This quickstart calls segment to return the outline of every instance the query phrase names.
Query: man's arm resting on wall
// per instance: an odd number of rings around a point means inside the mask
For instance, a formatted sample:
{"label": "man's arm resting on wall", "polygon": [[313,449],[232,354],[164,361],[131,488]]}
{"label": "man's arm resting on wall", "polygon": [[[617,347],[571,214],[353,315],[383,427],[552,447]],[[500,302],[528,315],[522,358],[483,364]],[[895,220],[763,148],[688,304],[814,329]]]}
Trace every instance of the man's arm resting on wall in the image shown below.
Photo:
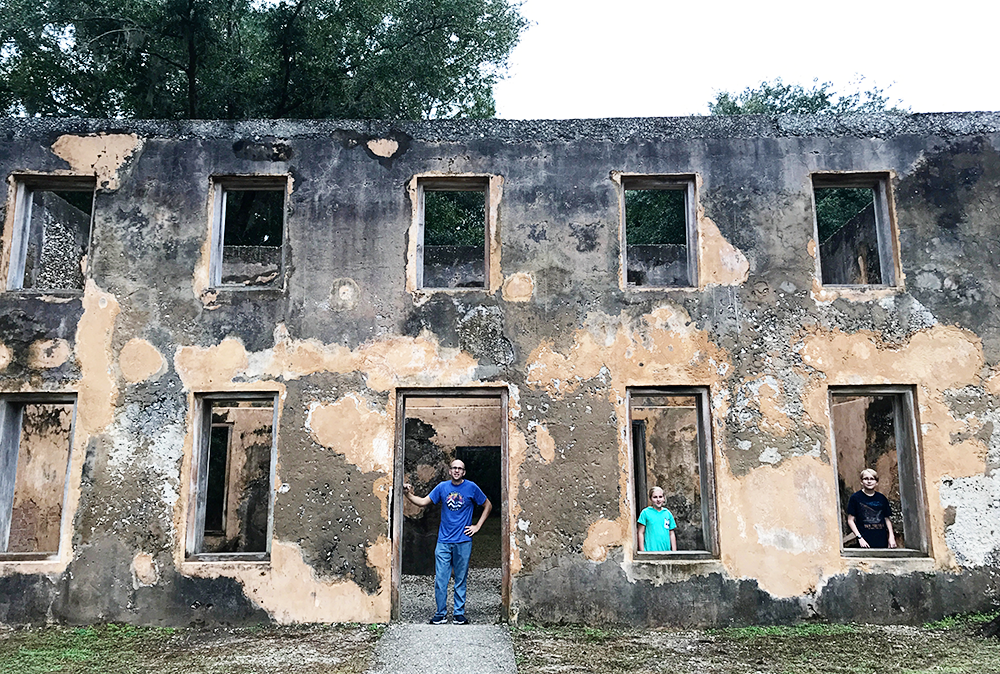
{"label": "man's arm resting on wall", "polygon": [[468,536],[472,536],[479,531],[489,515],[493,506],[488,498],[484,501],[483,511],[478,521],[475,525],[470,525],[465,528],[464,533]]}
{"label": "man's arm resting on wall", "polygon": [[423,497],[415,495],[412,490],[412,486],[408,483],[404,483],[403,486],[404,493],[406,497],[410,502],[419,507],[425,507],[432,504],[431,498],[425,496]]}

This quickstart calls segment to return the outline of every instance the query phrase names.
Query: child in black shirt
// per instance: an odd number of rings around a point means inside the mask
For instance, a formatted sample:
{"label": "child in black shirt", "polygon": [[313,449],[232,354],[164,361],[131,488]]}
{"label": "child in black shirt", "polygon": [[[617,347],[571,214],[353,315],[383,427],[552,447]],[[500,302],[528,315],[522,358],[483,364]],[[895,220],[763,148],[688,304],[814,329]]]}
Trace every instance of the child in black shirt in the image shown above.
{"label": "child in black shirt", "polygon": [[866,469],[861,472],[862,490],[855,492],[850,498],[847,508],[847,519],[849,527],[857,537],[860,548],[897,548],[893,528],[890,520],[891,508],[887,497],[874,490],[878,480],[876,470]]}

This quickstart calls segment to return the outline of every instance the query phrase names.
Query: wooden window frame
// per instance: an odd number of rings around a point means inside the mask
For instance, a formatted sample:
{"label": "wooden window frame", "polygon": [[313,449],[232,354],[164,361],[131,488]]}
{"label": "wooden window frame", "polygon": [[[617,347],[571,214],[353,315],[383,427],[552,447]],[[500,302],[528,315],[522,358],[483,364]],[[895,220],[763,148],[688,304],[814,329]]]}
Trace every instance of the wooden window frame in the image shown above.
{"label": "wooden window frame", "polygon": [[[63,533],[71,521],[67,508],[73,453],[73,439],[76,427],[77,397],[75,393],[38,393],[34,394],[0,394],[0,548],[0,561],[42,561],[58,559],[63,551]],[[16,470],[20,451],[23,408],[31,404],[58,404],[73,405],[70,428],[70,445],[67,449],[67,463],[65,471],[58,549],[51,552],[5,552],[9,541],[9,528],[11,523],[13,500],[16,488]]]}
{"label": "wooden window frame", "polygon": [[[191,462],[190,490],[185,547],[186,561],[217,562],[245,561],[252,562],[269,562],[273,537],[279,404],[279,393],[271,391],[233,391],[225,392],[198,393],[194,395],[194,455]],[[212,553],[202,552],[204,541],[204,529],[211,429],[213,425],[211,417],[212,403],[217,401],[270,401],[272,405],[271,447],[269,477],[269,497],[266,542],[266,550],[262,552],[242,552]],[[226,498],[229,489],[227,472]]]}
{"label": "wooden window frame", "polygon": [[[923,472],[918,413],[915,387],[898,385],[874,385],[870,386],[832,386],[828,388],[828,401],[831,447],[831,460],[835,492],[838,496],[838,521],[840,525],[841,556],[866,558],[877,557],[901,558],[926,557],[931,555],[926,504],[923,482]],[[842,396],[891,396],[895,397],[894,410],[894,427],[896,438],[897,463],[899,472],[900,493],[905,539],[908,543],[916,539],[916,547],[889,549],[845,548],[843,543],[850,530],[845,528],[842,515],[846,510],[846,504],[840,502],[838,479],[839,473],[833,413],[834,398]]]}
{"label": "wooden window frame", "polygon": [[[626,391],[626,408],[627,412],[626,441],[628,445],[629,473],[629,488],[633,497],[629,499],[632,505],[631,520],[632,541],[635,546],[634,557],[635,561],[663,561],[710,560],[720,558],[720,549],[718,535],[716,489],[710,407],[710,392],[708,386],[681,386],[645,387],[629,387]],[[640,477],[638,472],[645,469],[645,455],[640,457],[636,454],[633,434],[632,401],[635,396],[693,397],[697,400],[699,431],[699,471],[703,534],[707,550],[686,550],[647,552],[640,552],[637,547],[638,533],[637,519],[640,511],[638,497],[640,487],[645,491],[644,475]]]}
{"label": "wooden window frame", "polygon": [[[620,178],[619,202],[620,276],[623,289],[639,291],[648,290],[668,290],[697,288],[699,283],[699,237],[698,233],[696,176],[692,174],[647,174],[621,173]],[[668,190],[685,191],[685,221],[687,256],[687,285],[636,285],[628,282],[627,227],[625,199],[627,191],[648,191],[651,190]]]}

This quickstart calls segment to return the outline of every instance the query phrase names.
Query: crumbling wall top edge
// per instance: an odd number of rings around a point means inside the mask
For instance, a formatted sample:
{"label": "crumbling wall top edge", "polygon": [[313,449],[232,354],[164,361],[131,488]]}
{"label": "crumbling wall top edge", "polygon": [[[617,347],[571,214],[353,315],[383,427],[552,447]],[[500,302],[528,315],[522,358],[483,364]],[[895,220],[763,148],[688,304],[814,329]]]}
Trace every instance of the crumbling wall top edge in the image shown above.
{"label": "crumbling wall top edge", "polygon": [[554,142],[592,139],[619,143],[641,138],[674,139],[710,139],[805,137],[889,137],[905,135],[963,136],[1000,133],[1000,112],[963,112],[910,114],[864,113],[841,115],[760,115],[531,120],[488,119],[484,120],[178,120],[81,119],[73,118],[0,118],[0,137],[10,140],[56,134],[133,133],[143,137],[224,139],[254,137],[302,138],[323,137],[346,131],[374,138],[401,133],[422,142],[472,142],[488,138],[510,142]]}

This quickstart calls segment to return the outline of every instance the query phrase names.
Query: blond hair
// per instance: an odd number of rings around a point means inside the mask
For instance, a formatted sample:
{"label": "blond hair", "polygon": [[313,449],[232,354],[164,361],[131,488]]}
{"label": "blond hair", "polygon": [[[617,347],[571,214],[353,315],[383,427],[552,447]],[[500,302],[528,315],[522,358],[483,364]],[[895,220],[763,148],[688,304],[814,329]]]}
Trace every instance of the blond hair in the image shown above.
{"label": "blond hair", "polygon": [[867,476],[874,477],[877,481],[878,477],[877,473],[874,469],[869,468],[863,469],[860,474],[860,477],[863,478]]}
{"label": "blond hair", "polygon": [[652,499],[654,491],[658,490],[663,491],[661,487],[657,486],[652,486],[648,491],[648,499]]}

